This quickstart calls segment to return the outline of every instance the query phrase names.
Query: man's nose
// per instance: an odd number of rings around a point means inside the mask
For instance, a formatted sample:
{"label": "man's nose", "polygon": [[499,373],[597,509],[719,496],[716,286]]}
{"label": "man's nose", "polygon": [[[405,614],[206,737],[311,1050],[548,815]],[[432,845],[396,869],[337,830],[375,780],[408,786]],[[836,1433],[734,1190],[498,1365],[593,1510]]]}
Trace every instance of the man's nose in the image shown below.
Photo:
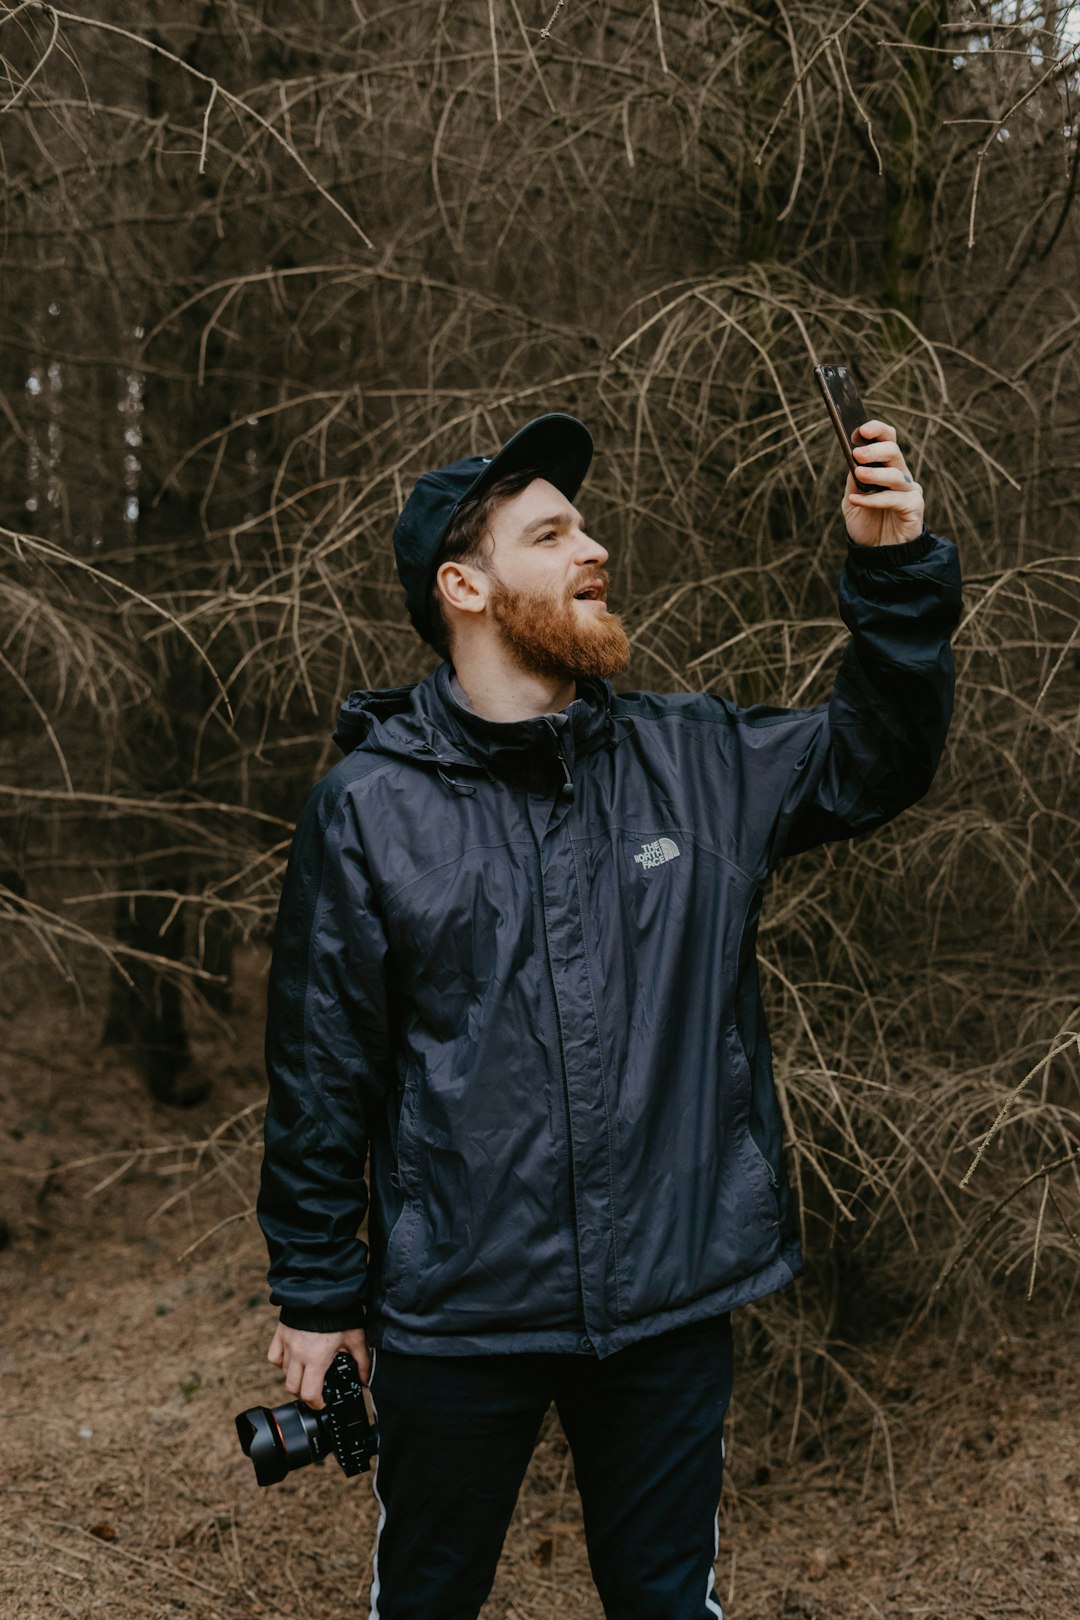
{"label": "man's nose", "polygon": [[608,560],[609,552],[598,542],[593,539],[583,531],[580,530],[578,543],[575,554],[575,560],[578,566],[604,566]]}

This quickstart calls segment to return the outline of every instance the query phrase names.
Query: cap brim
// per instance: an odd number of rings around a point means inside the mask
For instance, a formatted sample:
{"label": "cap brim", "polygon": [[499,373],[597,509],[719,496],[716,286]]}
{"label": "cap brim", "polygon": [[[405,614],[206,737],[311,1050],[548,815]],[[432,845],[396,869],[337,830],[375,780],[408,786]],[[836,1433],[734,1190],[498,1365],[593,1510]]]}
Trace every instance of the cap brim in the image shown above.
{"label": "cap brim", "polygon": [[556,412],[546,414],[527,423],[504,444],[465,493],[470,498],[484,491],[504,475],[532,466],[570,500],[574,498],[589,468],[593,452],[593,437],[581,421],[568,414]]}

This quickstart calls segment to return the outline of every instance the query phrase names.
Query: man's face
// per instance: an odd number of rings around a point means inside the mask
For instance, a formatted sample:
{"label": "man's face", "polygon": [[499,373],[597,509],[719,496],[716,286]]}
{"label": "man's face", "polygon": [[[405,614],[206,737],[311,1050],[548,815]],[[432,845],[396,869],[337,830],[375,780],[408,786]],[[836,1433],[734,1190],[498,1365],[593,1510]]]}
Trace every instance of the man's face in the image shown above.
{"label": "man's face", "polygon": [[487,608],[507,650],[521,669],[549,678],[610,677],[627,665],[631,651],[619,617],[607,609],[608,577],[603,567],[609,557],[605,549],[586,534],[582,515],[552,483],[540,477],[496,508],[489,524],[494,547],[487,565]]}

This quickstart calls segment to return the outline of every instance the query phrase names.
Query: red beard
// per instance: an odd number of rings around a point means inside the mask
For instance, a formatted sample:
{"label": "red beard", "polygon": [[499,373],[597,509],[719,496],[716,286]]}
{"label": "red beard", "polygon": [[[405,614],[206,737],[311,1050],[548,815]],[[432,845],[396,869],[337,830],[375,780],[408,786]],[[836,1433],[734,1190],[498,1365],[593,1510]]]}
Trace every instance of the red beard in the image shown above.
{"label": "red beard", "polygon": [[632,653],[618,614],[583,614],[574,607],[574,594],[585,585],[601,579],[607,585],[607,575],[595,568],[569,586],[561,599],[549,593],[510,589],[495,577],[489,601],[491,611],[514,662],[525,672],[552,679],[609,678],[626,666]]}

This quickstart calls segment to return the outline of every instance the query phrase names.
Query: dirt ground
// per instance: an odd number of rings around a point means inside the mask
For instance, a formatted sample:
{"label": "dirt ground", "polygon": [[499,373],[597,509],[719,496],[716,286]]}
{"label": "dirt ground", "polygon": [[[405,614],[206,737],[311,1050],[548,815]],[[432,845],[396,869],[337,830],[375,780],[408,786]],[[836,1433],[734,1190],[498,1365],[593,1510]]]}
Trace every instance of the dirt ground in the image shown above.
{"label": "dirt ground", "polygon": [[[258,1158],[254,1133],[261,1096],[261,957],[246,959],[235,1017],[197,1036],[198,1065],[214,1077],[211,1099],[183,1114],[152,1102],[124,1057],[97,1045],[101,1017],[66,992],[30,990],[0,1036],[4,1246],[0,1256],[0,1616],[5,1620],[106,1616],[113,1620],[231,1620],[263,1616],[321,1620],[365,1614],[376,1513],[368,1479],[345,1480],[333,1462],[261,1491],[237,1446],[232,1415],[244,1406],[282,1399],[279,1375],[264,1362],[273,1316],[265,1301],[264,1248],[249,1213]],[[899,1620],[899,1616],[1073,1620],[1080,1614],[1080,1312],[1056,1316],[1037,1302],[966,1343],[939,1327],[899,1347],[877,1343],[847,1355],[869,1402],[851,1402],[818,1456],[785,1460],[790,1413],[764,1424],[758,1403],[734,1400],[716,1585],[728,1620]],[[552,1416],[532,1461],[484,1620],[597,1620],[570,1459]]]}

